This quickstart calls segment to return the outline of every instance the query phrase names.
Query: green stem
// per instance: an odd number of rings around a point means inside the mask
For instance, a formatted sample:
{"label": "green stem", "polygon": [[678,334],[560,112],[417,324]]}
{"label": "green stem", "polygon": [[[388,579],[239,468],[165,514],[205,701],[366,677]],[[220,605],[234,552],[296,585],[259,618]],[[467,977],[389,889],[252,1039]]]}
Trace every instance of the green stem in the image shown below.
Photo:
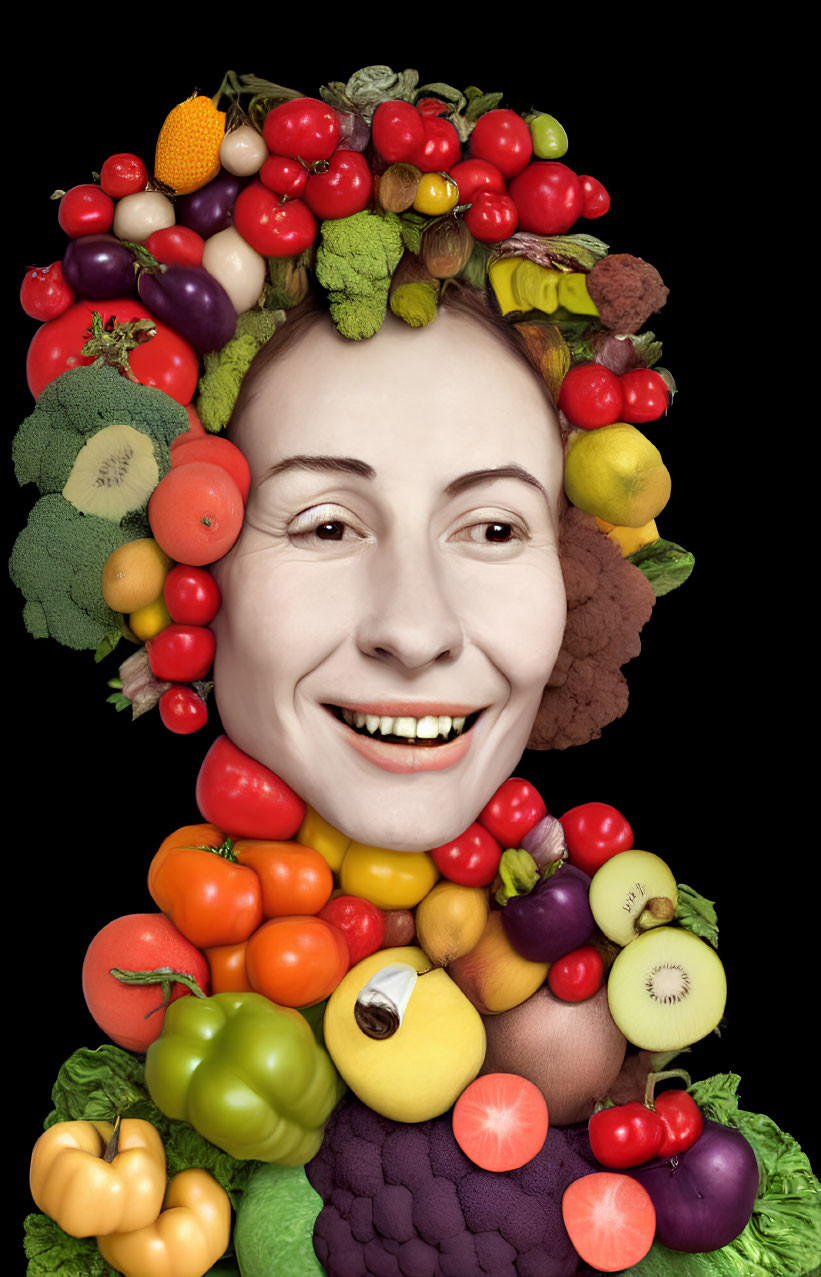
{"label": "green stem", "polygon": [[119,1138],[121,1126],[121,1119],[119,1115],[115,1121],[113,1131],[105,1149],[102,1160],[108,1163],[112,1163],[119,1151]]}
{"label": "green stem", "polygon": [[162,967],[149,970],[138,971],[115,968],[110,969],[110,974],[122,984],[140,987],[159,985],[164,1000],[145,1015],[145,1019],[168,1006],[172,999],[172,988],[174,984],[181,984],[196,996],[203,998],[208,996],[193,977],[184,972],[177,971],[169,967]]}
{"label": "green stem", "polygon": [[674,1077],[679,1077],[685,1080],[687,1089],[691,1086],[691,1078],[688,1072],[683,1069],[673,1069],[657,1072],[648,1073],[646,1085],[644,1103],[647,1108],[654,1109],[654,1095],[656,1084],[661,1081]]}

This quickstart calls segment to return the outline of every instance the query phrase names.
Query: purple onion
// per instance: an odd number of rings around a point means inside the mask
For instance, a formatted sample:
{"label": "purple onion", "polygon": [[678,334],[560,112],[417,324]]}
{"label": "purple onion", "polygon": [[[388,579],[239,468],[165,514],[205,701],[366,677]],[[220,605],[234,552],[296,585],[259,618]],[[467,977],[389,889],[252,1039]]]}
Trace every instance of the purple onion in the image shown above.
{"label": "purple onion", "polygon": [[705,1121],[701,1136],[689,1149],[670,1159],[658,1159],[625,1172],[642,1184],[652,1199],[656,1214],[658,1240],[669,1249],[687,1253],[707,1252],[719,1249],[734,1240],[743,1230],[751,1215],[759,1186],[759,1172],[754,1151],[748,1141],[736,1130],[711,1121]]}
{"label": "purple onion", "polygon": [[351,112],[336,111],[340,127],[340,134],[337,149],[344,149],[361,152],[366,150],[370,141],[371,131],[369,125],[359,114]]}
{"label": "purple onion", "polygon": [[575,866],[564,863],[546,879],[542,877],[528,894],[511,897],[501,910],[502,923],[508,940],[520,955],[531,961],[552,963],[585,943],[593,932],[595,924],[588,900],[590,878]]}
{"label": "purple onion", "polygon": [[130,295],[135,291],[136,278],[133,255],[116,236],[109,234],[94,234],[72,239],[67,246],[62,262],[63,275],[77,296],[104,300]]}
{"label": "purple onion", "polygon": [[532,856],[537,866],[542,868],[550,862],[565,858],[567,854],[567,846],[563,828],[559,819],[548,814],[520,839],[519,845]]}
{"label": "purple onion", "polygon": [[138,284],[139,295],[154,318],[166,324],[190,343],[199,354],[220,349],[233,337],[236,328],[237,314],[229,297],[222,285],[203,268],[194,266],[169,266],[155,274],[148,271],[141,272]]}
{"label": "purple onion", "polygon": [[230,226],[233,220],[233,208],[240,190],[252,179],[235,176],[223,168],[217,176],[200,189],[175,201],[176,223],[188,227],[205,239]]}

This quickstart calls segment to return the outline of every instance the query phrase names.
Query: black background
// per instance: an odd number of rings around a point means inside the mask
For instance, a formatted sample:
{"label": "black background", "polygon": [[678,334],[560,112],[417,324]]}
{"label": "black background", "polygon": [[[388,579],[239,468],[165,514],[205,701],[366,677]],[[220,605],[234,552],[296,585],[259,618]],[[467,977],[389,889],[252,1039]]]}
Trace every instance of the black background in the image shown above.
{"label": "black background", "polygon": [[[104,51],[81,35],[81,48],[44,87],[19,68],[11,97],[15,126],[6,137],[6,177],[12,224],[5,238],[9,435],[32,407],[24,376],[25,349],[37,325],[17,309],[17,291],[26,266],[48,264],[65,250],[50,192],[88,181],[112,151],[135,151],[151,163],[154,138],[167,112],[194,89],[214,94],[225,70],[252,71],[309,93],[369,62],[418,67],[423,80],[504,90],[508,106],[546,109],[562,121],[570,136],[569,165],[604,182],[614,201],[608,217],[582,228],[656,265],[672,292],[666,307],[652,322],[680,391],[667,419],[647,429],[672,472],[673,497],[659,520],[661,534],[695,551],[697,569],[684,588],[660,600],[644,633],[642,654],[627,670],[631,693],[627,715],[583,749],[527,755],[518,771],[536,783],[554,815],[590,799],[610,802],[628,815],[637,845],[664,856],[678,877],[716,901],[730,992],[722,1035],[699,1044],[688,1059],[694,1078],[725,1069],[741,1073],[741,1106],[767,1112],[818,1160],[818,1129],[802,1078],[809,1056],[808,1028],[818,1016],[813,974],[815,869],[805,788],[796,780],[801,752],[791,723],[806,653],[795,651],[784,676],[785,591],[777,555],[777,434],[764,367],[771,346],[742,347],[747,275],[755,267],[760,219],[747,130],[738,127],[755,89],[732,80],[732,50],[717,44],[690,59],[680,43],[675,61],[647,34],[620,44],[599,32],[584,51],[547,27],[482,40],[482,54],[443,53],[440,39],[372,41],[325,32],[320,48],[282,38],[262,27],[234,45],[228,35],[139,48],[123,34]],[[85,948],[101,926],[121,914],[155,910],[144,883],[149,861],[164,835],[197,817],[193,789],[198,767],[218,724],[191,738],[173,737],[152,714],[135,723],[106,704],[106,681],[117,667],[25,635],[17,592],[8,585],[5,723],[8,831],[5,853],[7,934],[21,933],[7,954],[6,1107],[19,1113],[23,1129],[14,1154],[22,1210],[28,1209],[25,1170],[58,1066],[74,1048],[106,1040],[87,1013],[79,980]],[[17,488],[7,463],[6,506],[9,550],[35,495]]]}

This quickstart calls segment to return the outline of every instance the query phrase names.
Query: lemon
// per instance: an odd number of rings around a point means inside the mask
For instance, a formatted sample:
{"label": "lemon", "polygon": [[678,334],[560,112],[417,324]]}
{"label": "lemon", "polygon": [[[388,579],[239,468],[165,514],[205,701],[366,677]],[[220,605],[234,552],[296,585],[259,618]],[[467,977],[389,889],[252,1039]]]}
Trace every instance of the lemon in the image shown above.
{"label": "lemon", "polygon": [[146,643],[173,622],[162,595],[157,598],[129,615],[129,626],[136,637]]}
{"label": "lemon", "polygon": [[671,486],[670,476],[656,447],[632,425],[618,422],[598,429],[577,432],[571,437],[565,464],[565,487],[568,498],[573,505],[616,526],[640,528],[655,518],[669,501]]}
{"label": "lemon", "polygon": [[114,611],[125,614],[134,612],[153,602],[162,592],[164,582],[173,562],[153,538],[139,538],[125,543],[112,552],[103,567],[101,589],[104,602]]}
{"label": "lemon", "polygon": [[659,533],[654,519],[640,527],[615,526],[597,517],[596,522],[620,548],[625,558],[645,546],[651,544],[659,538]]}

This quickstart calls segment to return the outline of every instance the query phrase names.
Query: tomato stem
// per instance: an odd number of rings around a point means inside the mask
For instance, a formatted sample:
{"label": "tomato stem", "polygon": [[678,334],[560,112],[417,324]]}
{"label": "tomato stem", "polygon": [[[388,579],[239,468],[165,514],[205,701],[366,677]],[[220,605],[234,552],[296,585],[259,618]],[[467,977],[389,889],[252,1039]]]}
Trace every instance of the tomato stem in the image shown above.
{"label": "tomato stem", "polygon": [[172,1000],[172,985],[181,984],[196,996],[203,998],[208,996],[192,976],[169,967],[162,967],[149,970],[137,971],[111,968],[109,972],[112,976],[123,984],[141,987],[159,984],[163,1001],[144,1015],[146,1020],[158,1011],[168,1006]]}
{"label": "tomato stem", "polygon": [[687,1089],[691,1086],[691,1077],[686,1070],[680,1068],[649,1073],[647,1077],[644,1101],[645,1106],[651,1109],[655,1109],[654,1100],[655,1085],[659,1082],[674,1077],[679,1077],[685,1080]]}
{"label": "tomato stem", "polygon": [[112,1133],[101,1159],[108,1163],[112,1163],[119,1151],[119,1138],[121,1126],[121,1118],[117,1115]]}

